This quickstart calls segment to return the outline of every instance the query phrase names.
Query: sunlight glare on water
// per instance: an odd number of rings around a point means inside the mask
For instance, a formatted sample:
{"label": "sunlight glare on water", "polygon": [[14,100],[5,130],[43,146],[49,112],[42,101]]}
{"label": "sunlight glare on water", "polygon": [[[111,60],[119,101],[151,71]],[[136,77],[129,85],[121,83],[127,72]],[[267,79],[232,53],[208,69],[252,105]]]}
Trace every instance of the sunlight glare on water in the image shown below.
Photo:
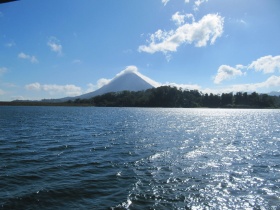
{"label": "sunlight glare on water", "polygon": [[280,209],[280,112],[276,110],[205,109],[99,108],[55,107],[2,107],[0,111],[0,187],[0,209],[75,209],[79,208],[94,209],[252,209]]}

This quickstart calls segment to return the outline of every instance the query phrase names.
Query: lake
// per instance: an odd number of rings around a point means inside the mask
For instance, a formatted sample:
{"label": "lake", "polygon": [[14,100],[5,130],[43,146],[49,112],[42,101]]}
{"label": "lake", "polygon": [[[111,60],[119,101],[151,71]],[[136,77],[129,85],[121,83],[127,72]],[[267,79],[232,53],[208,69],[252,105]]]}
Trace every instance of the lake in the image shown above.
{"label": "lake", "polygon": [[2,106],[0,112],[0,209],[280,209],[280,110],[238,109],[177,109],[155,108],[108,108],[86,107],[16,107]]}

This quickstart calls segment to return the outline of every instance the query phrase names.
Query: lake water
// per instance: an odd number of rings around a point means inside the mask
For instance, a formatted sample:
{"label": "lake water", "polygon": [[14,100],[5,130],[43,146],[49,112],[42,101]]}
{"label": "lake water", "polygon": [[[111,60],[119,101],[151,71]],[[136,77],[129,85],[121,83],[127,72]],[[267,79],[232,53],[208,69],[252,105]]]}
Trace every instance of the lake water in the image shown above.
{"label": "lake water", "polygon": [[280,110],[204,109],[125,108],[67,107],[0,107],[0,209],[280,209]]}

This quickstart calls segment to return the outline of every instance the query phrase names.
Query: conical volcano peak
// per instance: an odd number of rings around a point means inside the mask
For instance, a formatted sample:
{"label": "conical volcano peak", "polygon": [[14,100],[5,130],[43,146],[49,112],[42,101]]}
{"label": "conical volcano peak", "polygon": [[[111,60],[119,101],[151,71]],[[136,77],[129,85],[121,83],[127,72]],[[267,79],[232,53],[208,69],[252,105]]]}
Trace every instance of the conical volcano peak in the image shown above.
{"label": "conical volcano peak", "polygon": [[[119,78],[120,77],[124,76],[128,77],[127,75],[134,75],[132,74],[136,75],[146,82],[150,84],[150,85],[154,87],[158,87],[159,85],[160,84],[156,82],[144,75],[139,72],[136,66],[127,66],[126,69],[125,69],[116,75],[111,81],[112,81]],[[134,76],[130,76],[132,77]]]}
{"label": "conical volcano peak", "polygon": [[128,74],[132,73],[137,74],[138,72],[138,70],[136,66],[127,66],[126,68],[119,73],[117,74],[115,78],[124,74]]}
{"label": "conical volcano peak", "polygon": [[95,96],[104,94],[110,92],[117,92],[126,90],[131,91],[140,91],[160,86],[158,84],[158,83],[147,77],[138,72],[138,71],[137,67],[133,66],[129,66],[124,70],[119,73],[105,85],[95,91],[79,96],[75,97],[76,98],[86,99],[91,98]]}

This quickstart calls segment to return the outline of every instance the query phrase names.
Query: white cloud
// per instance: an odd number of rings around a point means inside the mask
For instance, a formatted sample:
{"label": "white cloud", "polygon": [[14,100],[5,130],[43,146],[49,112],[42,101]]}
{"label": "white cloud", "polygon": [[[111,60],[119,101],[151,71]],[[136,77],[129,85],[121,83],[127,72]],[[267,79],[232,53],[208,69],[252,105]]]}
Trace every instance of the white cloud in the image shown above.
{"label": "white cloud", "polygon": [[8,69],[5,67],[0,67],[0,76],[6,72],[7,72]]}
{"label": "white cloud", "polygon": [[144,75],[139,72],[137,67],[132,65],[131,66],[127,66],[124,70],[117,74],[113,79],[114,79],[126,73],[131,72],[135,73],[137,75],[141,78],[145,80],[145,81],[149,83],[155,87],[161,86],[159,85],[161,84],[157,82]]}
{"label": "white cloud", "polygon": [[136,66],[129,66],[124,69],[124,70],[117,74],[114,78],[110,79],[104,78],[99,79],[96,84],[92,84],[92,83],[87,84],[87,88],[86,93],[88,93],[96,90],[104,86],[105,85],[106,85],[111,81],[116,78],[128,72],[136,72],[138,71]]}
{"label": "white cloud", "polygon": [[31,63],[38,63],[38,61],[36,57],[32,55],[30,55],[26,54],[22,52],[18,54],[18,58],[29,60]]}
{"label": "white cloud", "polygon": [[214,79],[214,83],[218,84],[225,80],[231,79],[236,77],[237,76],[245,75],[246,73],[245,71],[244,73],[240,70],[246,70],[253,69],[256,71],[260,71],[266,74],[270,73],[274,73],[276,70],[280,71],[280,55],[275,56],[267,55],[269,56],[264,56],[254,61],[250,64],[246,66],[241,64],[237,64],[235,68],[227,65],[221,65],[218,70],[218,72]]}
{"label": "white cloud", "polygon": [[162,2],[164,5],[164,6],[170,1],[168,0],[162,0]]}
{"label": "white cloud", "polygon": [[82,93],[81,88],[74,85],[59,85],[51,84],[49,85],[43,85],[42,89],[45,91],[49,92],[51,94],[56,94],[57,92],[61,93],[65,93],[68,96],[73,96],[80,95]]}
{"label": "white cloud", "polygon": [[157,52],[161,52],[165,53],[170,52],[175,52],[179,46],[185,43],[190,44],[194,43],[196,47],[200,47],[207,46],[207,43],[214,44],[217,38],[221,36],[223,32],[223,28],[224,18],[217,14],[209,14],[204,16],[201,20],[191,23],[187,23],[183,25],[178,27],[175,31],[171,30],[166,32],[166,31],[159,30],[150,36],[150,38],[148,46],[144,45],[139,46],[138,51],[141,52],[153,53]]}
{"label": "white cloud", "polygon": [[179,11],[178,13],[177,11],[176,13],[172,15],[172,19],[175,23],[177,25],[181,25],[185,22],[184,18],[185,20],[185,15],[180,15]]}
{"label": "white cloud", "polygon": [[100,88],[109,83],[112,79],[111,79],[102,78],[98,80],[97,83],[98,84],[93,84],[91,83],[87,84],[87,91],[86,89],[85,93],[88,93],[96,90]]}
{"label": "white cloud", "polygon": [[[194,0],[193,3],[193,11],[198,11],[200,6],[204,3],[209,1],[207,0]],[[165,7],[166,5],[166,4],[171,0],[162,0],[162,2],[164,5]],[[187,4],[190,3],[190,0],[185,0],[183,1]]]}
{"label": "white cloud", "polygon": [[241,65],[243,64],[238,64],[238,66],[237,64],[235,68],[238,69],[247,69],[247,66]]}
{"label": "white cloud", "polygon": [[[200,6],[202,3],[207,2],[209,1],[207,0],[195,0],[194,4],[197,6]],[[170,0],[162,0],[162,2],[165,6]],[[190,3],[190,0],[184,0],[185,3]]]}
{"label": "white cloud", "polygon": [[138,68],[136,66],[130,65],[132,66],[127,66],[126,68],[116,75],[116,77],[118,77],[126,73],[131,73],[129,72],[136,73],[138,72]]}
{"label": "white cloud", "polygon": [[170,86],[174,87],[181,88],[184,90],[200,90],[201,88],[202,87],[196,84],[181,84],[166,82],[166,83],[159,85],[162,86]]}
{"label": "white cloud", "polygon": [[58,55],[62,55],[62,45],[61,45],[59,40],[55,37],[50,37],[48,42],[47,44],[54,53],[55,51]]}
{"label": "white cloud", "polygon": [[97,83],[97,88],[101,88],[103,86],[108,84],[111,80],[111,79],[102,78],[98,80]]}
{"label": "white cloud", "polygon": [[254,69],[256,71],[261,71],[266,74],[269,73],[273,73],[277,70],[280,71],[280,55],[276,56],[273,56],[269,55],[260,58],[255,61],[252,62],[248,67],[248,69]]}
{"label": "white cloud", "polygon": [[218,72],[214,79],[214,83],[218,84],[222,82],[224,80],[226,80],[234,78],[237,76],[239,76],[243,75],[242,71],[238,69],[231,67],[227,65],[221,65],[218,70]]}
{"label": "white cloud", "polygon": [[35,83],[29,84],[24,87],[28,90],[45,91],[49,93],[51,95],[63,94],[67,96],[76,96],[82,94],[82,90],[81,88],[74,85],[63,85],[49,84],[41,85],[41,84],[37,82]]}
{"label": "white cloud", "polygon": [[88,93],[93,91],[97,89],[97,86],[91,83],[90,83],[88,84],[87,85],[87,89],[85,93]]}
{"label": "white cloud", "polygon": [[192,21],[193,23],[195,20],[195,19],[193,15],[194,14],[187,14],[181,15],[180,12],[175,12],[177,13],[173,14],[171,20],[174,21],[175,24],[179,26],[183,24],[184,22],[185,24],[185,18],[190,18]]}
{"label": "white cloud", "polygon": [[209,88],[203,89],[199,89],[204,93],[213,93],[217,94],[233,92],[255,92],[253,91],[259,92],[263,92],[270,91],[276,87],[278,87],[279,89],[280,83],[280,76],[277,76],[273,75],[263,82],[256,83],[238,84],[233,85],[229,86],[221,87],[215,89]]}
{"label": "white cloud", "polygon": [[263,82],[258,83],[242,84],[237,84],[230,87],[228,89],[232,91],[230,92],[236,92],[240,91],[241,92],[245,92],[258,91],[260,89],[266,88],[279,87],[280,85],[280,76],[277,76],[273,75]]}
{"label": "white cloud", "polygon": [[190,13],[185,15],[186,18],[190,18],[192,21],[193,23],[195,20],[194,15]]}
{"label": "white cloud", "polygon": [[207,2],[209,1],[207,0],[196,0],[194,3],[194,10],[197,11],[202,3]]}
{"label": "white cloud", "polygon": [[279,88],[280,84],[280,76],[276,76],[274,75],[270,77],[264,82],[260,84],[262,85],[259,86],[264,87],[276,87],[278,86]]}
{"label": "white cloud", "polygon": [[41,87],[40,83],[36,83],[38,82],[30,84],[29,84],[24,87],[28,90],[34,90],[38,91],[42,88]]}

